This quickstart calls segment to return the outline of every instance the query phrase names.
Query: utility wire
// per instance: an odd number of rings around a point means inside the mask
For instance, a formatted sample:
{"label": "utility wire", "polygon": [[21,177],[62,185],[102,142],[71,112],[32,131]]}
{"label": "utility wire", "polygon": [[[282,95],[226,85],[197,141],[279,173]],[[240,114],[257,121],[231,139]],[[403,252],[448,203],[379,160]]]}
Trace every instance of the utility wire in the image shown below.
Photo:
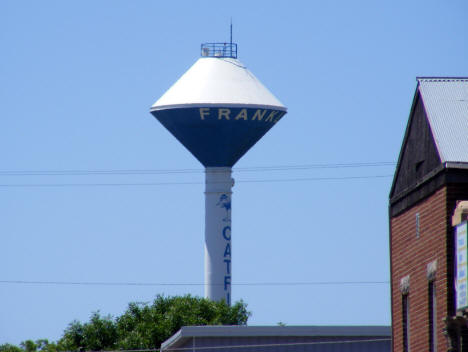
{"label": "utility wire", "polygon": [[234,168],[234,171],[265,171],[288,170],[316,169],[345,168],[354,168],[373,167],[394,166],[397,164],[393,162],[363,162],[359,163],[355,162],[356,163],[332,163],[314,164],[292,165],[268,166],[238,168]]}
{"label": "utility wire", "polygon": [[[166,174],[178,174],[203,173],[204,169],[118,169],[111,169],[107,170],[6,170],[0,171],[0,176],[70,176],[93,175],[143,175]],[[335,163],[313,164],[291,165],[263,166],[234,168],[234,172],[254,172],[277,171],[316,169],[353,168],[395,166],[395,162],[365,162],[363,163]]]}
{"label": "utility wire", "polygon": [[[0,184],[0,188],[20,188],[63,187],[114,187],[137,186],[156,186],[179,185],[200,185],[205,183],[203,182],[189,182],[165,182],[119,183],[48,183],[41,184]],[[269,179],[236,180],[235,183],[265,183],[288,182],[322,181],[330,181],[366,179],[388,178],[394,175],[370,175],[368,176],[354,176],[332,177],[322,177],[300,178]]]}
{"label": "utility wire", "polygon": [[[55,285],[78,286],[204,286],[206,283],[162,283],[140,282],[97,282],[75,281],[40,281],[18,280],[0,280],[0,284],[14,284],[37,285]],[[389,284],[389,281],[312,281],[310,282],[248,282],[232,283],[233,286],[319,286],[342,285],[374,285]],[[224,283],[220,284],[212,284],[212,286],[223,286]]]}

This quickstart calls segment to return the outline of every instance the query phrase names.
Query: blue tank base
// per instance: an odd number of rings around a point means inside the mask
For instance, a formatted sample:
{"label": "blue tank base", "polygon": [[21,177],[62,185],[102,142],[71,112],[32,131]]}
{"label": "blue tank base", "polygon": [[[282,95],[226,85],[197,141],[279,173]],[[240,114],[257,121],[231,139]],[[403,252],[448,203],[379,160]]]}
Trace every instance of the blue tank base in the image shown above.
{"label": "blue tank base", "polygon": [[154,110],[150,112],[206,167],[231,167],[287,113],[283,110],[267,108],[237,107],[192,107],[188,108],[174,108]]}

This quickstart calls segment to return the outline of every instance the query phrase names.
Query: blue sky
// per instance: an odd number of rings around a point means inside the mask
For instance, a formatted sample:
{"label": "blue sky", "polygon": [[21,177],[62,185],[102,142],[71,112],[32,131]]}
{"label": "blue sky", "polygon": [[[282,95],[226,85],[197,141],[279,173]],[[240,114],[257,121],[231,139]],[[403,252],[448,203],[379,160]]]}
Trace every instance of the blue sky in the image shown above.
{"label": "blue sky", "polygon": [[[0,4],[0,99],[1,107],[0,130],[0,250],[0,343],[42,338],[57,340],[72,319],[87,320],[93,310],[119,316],[131,301],[150,301],[158,294],[203,294],[203,245],[204,209],[202,165],[149,114],[149,107],[197,60],[201,42],[228,41],[230,17],[234,24],[234,40],[239,46],[239,58],[288,108],[288,114],[239,161],[234,172],[233,217],[233,300],[244,299],[252,312],[250,325],[285,323],[289,325],[390,324],[389,284],[242,285],[263,283],[389,281],[389,262],[387,205],[394,166],[334,167],[338,164],[396,162],[418,76],[467,76],[468,52],[466,42],[468,5],[462,1],[292,1],[282,2],[260,1],[23,1],[3,0]],[[195,170],[190,172],[143,175],[32,175],[31,171],[53,170]],[[182,284],[159,286],[126,286],[15,284],[6,281],[114,282]],[[297,169],[297,165],[330,165],[325,167]],[[6,171],[28,171],[26,175],[6,175]],[[289,166],[276,172],[264,169],[271,166]],[[54,187],[24,187],[53,183]],[[147,185],[143,183],[172,183],[163,185]]]}

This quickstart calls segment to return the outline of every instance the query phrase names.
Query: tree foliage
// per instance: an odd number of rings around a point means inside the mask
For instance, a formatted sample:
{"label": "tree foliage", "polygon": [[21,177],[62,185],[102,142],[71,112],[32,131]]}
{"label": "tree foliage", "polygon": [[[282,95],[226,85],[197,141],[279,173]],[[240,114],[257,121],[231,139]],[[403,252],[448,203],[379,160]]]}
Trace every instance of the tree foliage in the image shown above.
{"label": "tree foliage", "polygon": [[195,325],[246,325],[251,312],[247,311],[246,304],[241,301],[229,306],[224,302],[214,302],[204,298],[194,297],[189,295],[169,297],[158,295],[152,303],[130,303],[123,314],[115,318],[108,316],[101,316],[100,312],[93,312],[88,322],[82,323],[76,320],[70,323],[64,332],[62,338],[55,343],[51,343],[47,340],[27,340],[21,343],[20,347],[8,344],[0,345],[0,352],[49,352],[72,351],[89,351],[129,349],[154,349],[159,348],[161,343],[178,331],[182,326]]}
{"label": "tree foliage", "polygon": [[110,317],[112,316],[101,317],[100,312],[93,312],[88,323],[83,323],[74,321],[67,327],[62,337],[58,342],[58,349],[62,351],[73,351],[83,349],[90,351],[109,350],[114,349],[118,338],[115,320]]}
{"label": "tree foliage", "polygon": [[245,325],[250,313],[246,311],[246,306],[242,301],[237,303],[230,307],[225,302],[213,302],[207,299],[203,299],[190,296],[176,297],[168,297],[158,296],[151,305],[147,304],[131,303],[125,313],[116,319],[116,323],[118,332],[119,339],[117,347],[123,349],[152,348],[159,348],[160,344],[183,326],[192,325]]}
{"label": "tree foliage", "polygon": [[57,352],[57,346],[55,343],[51,343],[46,339],[41,339],[34,341],[28,340],[21,342],[19,347],[10,344],[6,344],[0,345],[0,352],[53,352]]}

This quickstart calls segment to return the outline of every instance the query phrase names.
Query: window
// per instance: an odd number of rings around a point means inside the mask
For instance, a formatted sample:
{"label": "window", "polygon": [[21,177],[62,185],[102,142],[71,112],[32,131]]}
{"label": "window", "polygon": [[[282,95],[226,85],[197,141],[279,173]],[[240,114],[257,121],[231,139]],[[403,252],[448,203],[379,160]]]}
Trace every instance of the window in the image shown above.
{"label": "window", "polygon": [[437,323],[436,314],[437,314],[436,307],[436,295],[434,281],[429,281],[428,288],[428,305],[429,337],[429,352],[436,352],[437,348],[436,349],[437,340],[436,336],[437,326],[436,321]]}
{"label": "window", "polygon": [[418,213],[417,212],[415,217],[416,229],[416,238],[419,238],[420,236],[420,214]]}
{"label": "window", "polygon": [[424,163],[424,160],[422,160],[415,163],[415,169],[416,173],[417,173],[421,172],[423,163]]}
{"label": "window", "polygon": [[402,319],[403,339],[403,352],[409,352],[409,299],[408,294],[404,294],[403,296],[402,294]]}

